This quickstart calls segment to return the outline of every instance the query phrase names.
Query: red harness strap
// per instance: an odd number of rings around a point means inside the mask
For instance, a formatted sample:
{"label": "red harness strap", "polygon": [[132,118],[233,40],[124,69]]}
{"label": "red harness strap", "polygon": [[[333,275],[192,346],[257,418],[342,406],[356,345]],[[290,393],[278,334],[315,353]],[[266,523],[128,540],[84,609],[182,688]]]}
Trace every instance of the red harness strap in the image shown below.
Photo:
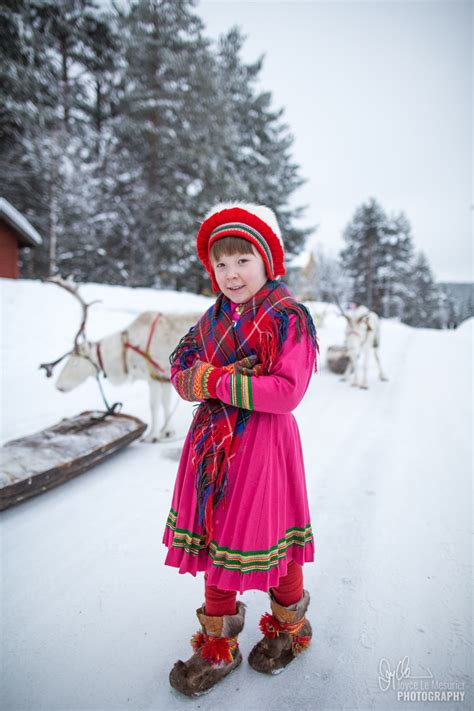
{"label": "red harness strap", "polygon": [[128,341],[124,343],[125,347],[131,349],[141,355],[151,364],[156,368],[163,373],[165,372],[163,368],[155,361],[151,357],[150,355],[144,352],[138,347],[131,344]]}
{"label": "red harness strap", "polygon": [[[127,340],[123,340],[123,346],[126,348],[132,349],[143,357],[160,372],[164,373],[165,371],[157,362],[152,359],[149,352],[151,341],[159,319],[161,316],[160,312],[154,318],[148,337],[146,347],[146,351],[141,350],[139,347],[132,344]],[[100,341],[96,345],[96,353],[100,368],[105,374],[105,370],[102,358]],[[124,356],[124,362],[125,372],[129,372],[126,366],[126,359]]]}
{"label": "red harness strap", "polygon": [[150,344],[157,324],[161,315],[159,312],[154,319],[152,324],[148,338],[146,347],[146,351],[142,351],[139,347],[132,344],[128,340],[124,342],[124,346],[133,350],[141,355],[158,370],[162,373],[166,372],[157,362],[152,359],[149,353]]}
{"label": "red harness strap", "polygon": [[162,314],[158,313],[157,314],[152,324],[147,342],[146,349],[146,353],[149,353],[150,346],[151,342],[156,326],[161,315]]}

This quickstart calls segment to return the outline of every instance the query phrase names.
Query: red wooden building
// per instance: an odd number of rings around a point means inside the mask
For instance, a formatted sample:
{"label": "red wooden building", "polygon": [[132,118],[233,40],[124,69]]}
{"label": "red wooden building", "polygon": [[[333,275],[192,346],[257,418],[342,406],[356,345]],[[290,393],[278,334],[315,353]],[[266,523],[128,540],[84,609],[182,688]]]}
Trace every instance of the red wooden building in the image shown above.
{"label": "red wooden building", "polygon": [[26,247],[36,247],[42,245],[42,239],[40,235],[22,214],[5,199],[0,197],[0,277],[15,278],[19,278],[19,272],[18,257],[19,249]]}

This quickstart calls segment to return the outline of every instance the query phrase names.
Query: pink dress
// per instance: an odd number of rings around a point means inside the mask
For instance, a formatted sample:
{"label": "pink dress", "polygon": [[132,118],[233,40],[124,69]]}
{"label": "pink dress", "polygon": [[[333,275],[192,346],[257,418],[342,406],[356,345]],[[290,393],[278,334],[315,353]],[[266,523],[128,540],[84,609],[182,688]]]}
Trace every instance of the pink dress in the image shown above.
{"label": "pink dress", "polygon": [[[174,489],[170,512],[162,541],[168,548],[165,565],[177,567],[180,573],[208,571],[207,583],[223,590],[243,591],[250,589],[267,590],[278,585],[279,578],[286,575],[288,562],[293,559],[301,565],[314,560],[314,545],[307,494],[303,456],[298,426],[292,412],[302,400],[314,371],[314,357],[308,335],[303,334],[299,343],[296,338],[295,315],[289,317],[289,330],[278,359],[269,375],[252,378],[252,385],[254,410],[244,430],[240,447],[229,468],[227,494],[215,510],[213,537],[209,547],[205,546],[196,510],[195,476],[191,464],[192,453],[189,432],[184,444]],[[229,374],[221,376],[217,391],[218,397],[229,405]]]}

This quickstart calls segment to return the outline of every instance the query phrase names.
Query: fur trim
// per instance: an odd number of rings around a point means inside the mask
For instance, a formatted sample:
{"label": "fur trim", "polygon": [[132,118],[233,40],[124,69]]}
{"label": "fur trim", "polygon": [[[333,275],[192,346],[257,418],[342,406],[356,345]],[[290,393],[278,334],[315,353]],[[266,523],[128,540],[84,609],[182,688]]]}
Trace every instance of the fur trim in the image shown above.
{"label": "fur trim", "polygon": [[246,604],[238,600],[236,604],[237,608],[237,612],[236,615],[225,615],[223,619],[223,626],[222,633],[227,637],[234,637],[240,633],[244,627],[246,610]]}
{"label": "fur trim", "polygon": [[270,597],[272,613],[279,622],[284,623],[292,623],[304,617],[309,606],[310,602],[310,592],[304,589],[302,597],[298,602],[288,606],[281,606],[276,600],[271,590],[269,590],[269,597]]}
{"label": "fur trim", "polygon": [[267,206],[250,203],[235,201],[237,202],[227,202],[219,203],[209,210],[205,217],[206,220],[215,213],[226,209],[241,208],[256,216],[269,225],[280,241],[283,244],[280,228],[275,214],[273,210]]}
{"label": "fur trim", "polygon": [[205,602],[200,608],[195,611],[205,634],[221,637],[225,637],[229,638],[237,636],[242,630],[245,622],[246,604],[240,601],[236,602],[237,611],[235,615],[213,616],[206,615],[205,610]]}

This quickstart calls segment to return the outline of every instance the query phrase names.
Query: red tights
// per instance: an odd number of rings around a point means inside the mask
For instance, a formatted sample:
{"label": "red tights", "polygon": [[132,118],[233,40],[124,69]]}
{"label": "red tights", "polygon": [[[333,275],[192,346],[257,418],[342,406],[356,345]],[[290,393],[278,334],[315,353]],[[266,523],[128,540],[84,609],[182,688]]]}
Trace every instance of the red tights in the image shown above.
{"label": "red tights", "polygon": [[[303,594],[303,577],[302,566],[292,560],[288,565],[287,575],[279,579],[278,586],[271,589],[276,601],[286,607],[299,601]],[[237,592],[220,590],[216,587],[207,584],[207,571],[205,574],[205,607],[206,615],[211,616],[234,615],[237,611],[236,602]]]}

